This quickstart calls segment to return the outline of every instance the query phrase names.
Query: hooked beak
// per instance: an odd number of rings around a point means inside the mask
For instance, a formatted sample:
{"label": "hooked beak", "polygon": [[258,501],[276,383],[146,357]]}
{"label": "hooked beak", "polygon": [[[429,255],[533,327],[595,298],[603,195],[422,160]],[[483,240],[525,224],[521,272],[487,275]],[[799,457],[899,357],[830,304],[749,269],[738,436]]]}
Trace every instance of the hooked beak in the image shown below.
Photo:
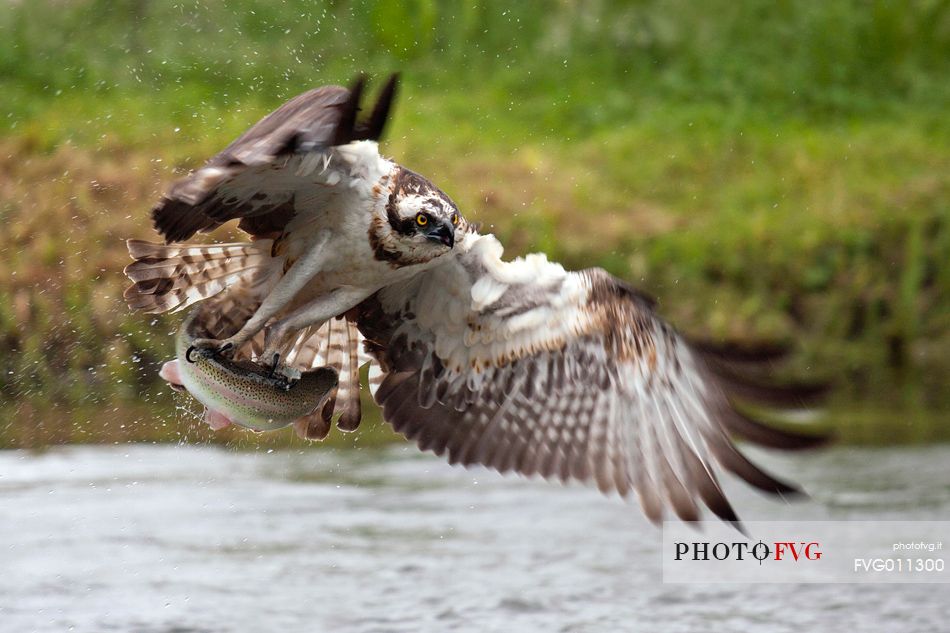
{"label": "hooked beak", "polygon": [[449,223],[440,223],[440,224],[433,226],[431,230],[426,233],[426,237],[430,240],[441,243],[451,248],[454,246],[454,227]]}

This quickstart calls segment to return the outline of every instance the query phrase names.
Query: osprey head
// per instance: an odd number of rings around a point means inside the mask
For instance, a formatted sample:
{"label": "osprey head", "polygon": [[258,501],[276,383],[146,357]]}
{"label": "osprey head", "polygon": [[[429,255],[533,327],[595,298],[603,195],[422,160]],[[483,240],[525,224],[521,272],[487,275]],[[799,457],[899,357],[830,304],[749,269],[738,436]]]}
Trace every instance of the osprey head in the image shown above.
{"label": "osprey head", "polygon": [[424,263],[450,251],[455,243],[456,232],[461,226],[463,221],[455,204],[448,196],[427,179],[405,168],[398,167],[392,178],[384,210],[385,218],[376,218],[370,230],[370,238],[377,258],[388,261],[395,267]]}

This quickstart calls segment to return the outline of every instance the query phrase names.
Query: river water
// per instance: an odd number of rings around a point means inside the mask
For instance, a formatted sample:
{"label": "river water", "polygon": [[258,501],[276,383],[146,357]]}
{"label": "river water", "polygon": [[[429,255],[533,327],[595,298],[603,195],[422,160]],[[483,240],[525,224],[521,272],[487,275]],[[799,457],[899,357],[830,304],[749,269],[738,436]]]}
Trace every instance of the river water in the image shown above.
{"label": "river water", "polygon": [[[147,633],[254,631],[432,632],[455,631],[544,632],[785,631],[950,631],[950,585],[663,585],[660,558],[661,530],[646,522],[634,506],[579,486],[566,487],[453,467],[404,445],[383,449],[237,452],[215,447],[122,445],[55,449],[42,453],[0,451],[0,631],[136,631]],[[728,480],[727,489],[744,519],[950,519],[950,445],[917,448],[839,449],[789,456],[754,452],[755,459],[806,486],[813,500],[786,505]]]}

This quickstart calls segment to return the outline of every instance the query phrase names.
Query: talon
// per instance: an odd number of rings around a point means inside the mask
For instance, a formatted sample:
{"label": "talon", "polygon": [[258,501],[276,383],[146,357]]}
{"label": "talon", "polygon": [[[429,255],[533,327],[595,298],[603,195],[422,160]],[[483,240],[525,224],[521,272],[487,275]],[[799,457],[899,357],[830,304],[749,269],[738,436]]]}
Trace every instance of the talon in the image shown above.
{"label": "talon", "polygon": [[208,350],[205,352],[216,356],[223,355],[230,357],[239,345],[232,339],[228,339],[222,340],[206,338],[196,338],[185,354],[187,362],[195,362],[192,357],[193,353],[202,350]]}
{"label": "talon", "polygon": [[269,375],[270,378],[274,378],[277,373],[277,370],[280,358],[280,352],[274,353],[273,358],[272,364],[270,368]]}
{"label": "talon", "polygon": [[[275,381],[279,387],[288,392],[299,380],[301,376],[300,370],[284,365],[280,364],[281,355],[279,352],[272,355],[272,363],[267,374],[269,378]],[[266,353],[262,356],[266,357]]]}

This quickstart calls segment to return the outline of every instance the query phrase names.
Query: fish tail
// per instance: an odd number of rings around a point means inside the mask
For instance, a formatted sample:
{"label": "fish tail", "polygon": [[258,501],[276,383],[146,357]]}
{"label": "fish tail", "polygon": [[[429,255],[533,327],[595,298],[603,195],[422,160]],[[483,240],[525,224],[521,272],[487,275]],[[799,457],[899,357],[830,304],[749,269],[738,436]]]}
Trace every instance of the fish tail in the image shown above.
{"label": "fish tail", "polygon": [[131,239],[127,243],[130,254],[135,261],[126,267],[124,272],[133,283],[123,294],[130,308],[148,313],[158,313],[181,310],[197,302],[215,295],[228,288],[239,286],[246,288],[272,283],[282,270],[283,258],[271,256],[272,240],[265,239],[244,243],[200,245],[184,244],[160,244]]}

